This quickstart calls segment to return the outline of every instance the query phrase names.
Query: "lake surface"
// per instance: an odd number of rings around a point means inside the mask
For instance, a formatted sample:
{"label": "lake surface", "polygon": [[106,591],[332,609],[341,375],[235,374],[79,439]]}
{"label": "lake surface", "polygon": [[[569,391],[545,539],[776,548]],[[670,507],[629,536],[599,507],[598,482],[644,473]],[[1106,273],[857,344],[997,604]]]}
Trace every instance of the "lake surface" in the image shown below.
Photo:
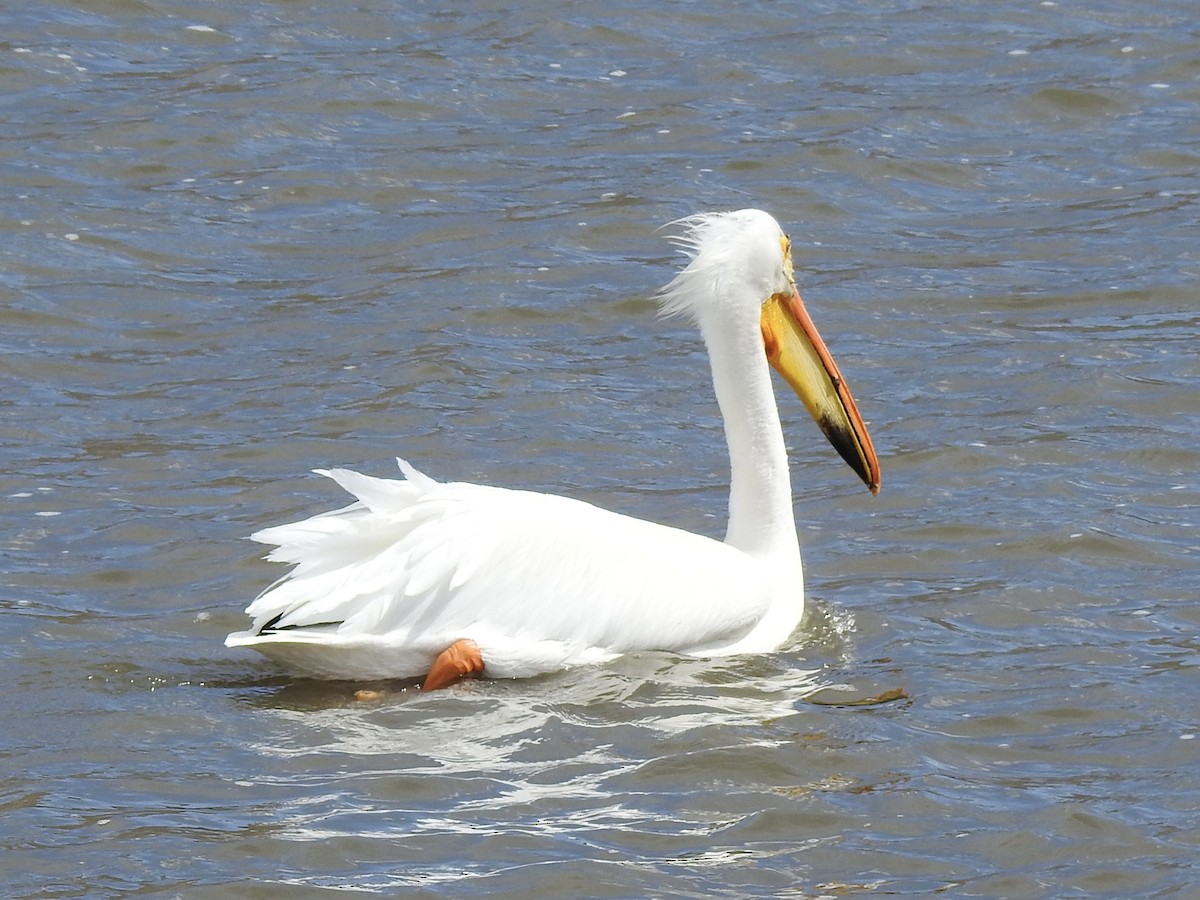
{"label": "lake surface", "polygon": [[[1197,896],[1200,790],[1200,31],[1193,2],[735,3],[329,4],[84,0],[8,7],[0,15],[0,539],[4,553],[0,605],[0,879],[5,897],[317,897],[375,893],[415,896],[951,896],[980,897]],[[690,212],[747,206],[767,208],[791,231],[801,292],[859,399],[883,464],[883,493],[873,499],[829,449],[799,404],[780,391],[808,577],[808,620],[787,648],[768,656],[704,661],[653,653],[530,681],[472,683],[427,697],[395,686],[378,702],[355,702],[352,686],[295,680],[257,655],[223,648],[249,600],[281,573],[245,535],[345,502],[313,469],[338,464],[388,476],[400,454],[433,476],[560,492],[720,537],[726,498],[726,453],[701,344],[685,323],[657,319],[652,295],[679,263],[658,227]]]}

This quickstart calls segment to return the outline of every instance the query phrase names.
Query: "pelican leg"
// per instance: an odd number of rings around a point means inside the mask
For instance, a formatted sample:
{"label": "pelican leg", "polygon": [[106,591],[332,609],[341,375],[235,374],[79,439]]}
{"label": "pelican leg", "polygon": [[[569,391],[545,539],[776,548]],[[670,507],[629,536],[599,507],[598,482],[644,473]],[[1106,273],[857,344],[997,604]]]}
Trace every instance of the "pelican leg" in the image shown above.
{"label": "pelican leg", "polygon": [[460,639],[439,654],[432,665],[422,686],[423,691],[437,690],[451,685],[468,675],[483,672],[484,662],[478,647],[471,639]]}

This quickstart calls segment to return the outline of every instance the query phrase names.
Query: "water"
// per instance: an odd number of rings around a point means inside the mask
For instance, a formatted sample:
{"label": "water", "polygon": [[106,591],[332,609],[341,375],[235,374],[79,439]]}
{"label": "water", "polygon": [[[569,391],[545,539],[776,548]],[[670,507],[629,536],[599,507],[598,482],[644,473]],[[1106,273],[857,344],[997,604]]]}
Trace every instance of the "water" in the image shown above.
{"label": "water", "polygon": [[[882,4],[465,4],[207,4],[97,0],[4,10],[0,35],[0,308],[3,728],[0,732],[0,867],[6,896],[319,897],[336,889],[420,896],[1196,896],[1200,798],[1197,609],[1200,262],[1200,34],[1189,2]],[[243,535],[343,501],[311,468],[336,464],[387,475],[400,452],[433,475],[563,492],[719,536],[724,508],[724,449],[701,348],[684,324],[656,320],[650,296],[676,265],[656,227],[695,210],[766,207],[791,229],[804,297],[855,389],[883,461],[884,492],[873,500],[824,444],[798,404],[784,402],[812,611],[790,648],[765,657],[704,662],[651,654],[550,677],[355,703],[351,688],[293,680],[263,659],[222,648],[246,601],[279,573]]]}

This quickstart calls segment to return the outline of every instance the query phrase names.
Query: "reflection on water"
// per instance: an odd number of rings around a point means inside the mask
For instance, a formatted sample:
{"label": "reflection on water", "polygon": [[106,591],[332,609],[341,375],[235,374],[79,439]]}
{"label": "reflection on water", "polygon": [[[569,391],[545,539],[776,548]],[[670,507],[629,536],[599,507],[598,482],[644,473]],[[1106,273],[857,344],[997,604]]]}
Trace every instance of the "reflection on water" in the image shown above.
{"label": "reflection on water", "polygon": [[[504,822],[504,833],[555,842],[624,843],[640,834],[665,851],[682,843],[693,849],[668,852],[675,865],[702,871],[777,853],[729,843],[729,834],[757,830],[761,810],[731,801],[695,806],[697,786],[737,767],[779,769],[780,754],[803,766],[801,752],[840,751],[845,740],[815,729],[803,698],[833,683],[829,674],[845,649],[852,622],[825,606],[810,614],[812,630],[788,656],[773,659],[685,660],[658,653],[627,657],[605,666],[518,682],[468,682],[442,693],[424,694],[408,686],[382,686],[386,697],[370,704],[353,702],[354,686],[295,682],[256,701],[289,722],[286,741],[254,744],[259,753],[287,761],[279,779],[290,784],[299,772],[327,771],[337,758],[352,761],[355,783],[372,785],[349,795],[325,774],[307,801],[281,812],[282,834],[292,841],[337,841],[352,833],[360,841],[479,839]],[[348,883],[374,889],[450,882],[495,871],[497,860],[481,849],[481,856],[394,873],[366,872]],[[815,792],[873,790],[856,777],[836,772],[796,773],[785,783],[762,788],[782,797],[799,798]],[[345,879],[316,875],[295,882],[315,885],[346,884]],[[796,666],[813,657],[822,661],[819,668]],[[521,860],[507,860],[504,869],[521,869]],[[614,863],[623,857],[614,846]]]}
{"label": "reflection on water", "polygon": [[[93,1],[7,9],[0,58],[6,127],[0,135],[0,455],[4,717],[0,738],[0,839],[10,896],[315,896],[324,889],[563,896],[946,894],[1013,897],[1178,895],[1196,883],[1197,721],[1191,704],[1197,661],[1198,395],[1196,45],[1190,2],[826,6],[795,13],[729,2],[701,9],[612,4],[219,6]],[[390,684],[377,702],[355,702],[352,686],[307,684],[220,643],[274,572],[244,535],[339,502],[311,469],[339,464],[390,475],[398,453],[434,476],[561,492],[713,536],[723,533],[726,452],[700,346],[685,324],[657,319],[651,295],[675,264],[657,226],[697,210],[762,205],[789,227],[803,296],[855,389],[885,469],[881,496],[860,495],[800,408],[783,401],[812,612],[794,646],[763,657],[698,662],[651,654],[526,682],[475,683],[431,697]]]}
{"label": "reflection on water", "polygon": [[[430,767],[451,772],[458,765],[516,767],[529,736],[553,725],[584,729],[618,725],[647,730],[653,740],[719,725],[759,725],[793,713],[809,693],[833,686],[826,671],[842,657],[853,622],[852,616],[815,603],[789,659],[747,657],[714,659],[681,658],[672,654],[647,653],[624,657],[602,667],[587,667],[564,673],[514,681],[464,681],[447,692],[422,693],[414,682],[357,683],[291,679],[276,689],[250,698],[255,706],[297,716],[299,721],[319,723],[330,741],[314,746],[259,747],[263,752],[288,756],[313,752],[341,752],[359,756],[396,754],[396,728],[404,727],[403,755],[427,756]],[[468,729],[447,729],[446,710],[471,723]],[[821,668],[801,668],[794,665],[814,651],[822,660]],[[358,695],[366,687],[372,694],[365,700]],[[533,702],[530,694],[551,699]],[[533,743],[555,745],[538,737]],[[574,758],[568,750],[562,759]]]}

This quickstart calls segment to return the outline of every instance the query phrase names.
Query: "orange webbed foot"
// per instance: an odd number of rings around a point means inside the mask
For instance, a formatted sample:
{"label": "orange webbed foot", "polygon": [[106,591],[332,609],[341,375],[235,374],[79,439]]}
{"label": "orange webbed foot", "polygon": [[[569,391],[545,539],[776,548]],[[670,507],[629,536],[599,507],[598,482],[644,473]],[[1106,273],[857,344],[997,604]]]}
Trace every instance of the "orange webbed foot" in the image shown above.
{"label": "orange webbed foot", "polygon": [[422,686],[423,691],[437,690],[452,685],[466,676],[482,672],[484,668],[484,663],[478,646],[471,639],[460,639],[452,644],[435,659]]}

